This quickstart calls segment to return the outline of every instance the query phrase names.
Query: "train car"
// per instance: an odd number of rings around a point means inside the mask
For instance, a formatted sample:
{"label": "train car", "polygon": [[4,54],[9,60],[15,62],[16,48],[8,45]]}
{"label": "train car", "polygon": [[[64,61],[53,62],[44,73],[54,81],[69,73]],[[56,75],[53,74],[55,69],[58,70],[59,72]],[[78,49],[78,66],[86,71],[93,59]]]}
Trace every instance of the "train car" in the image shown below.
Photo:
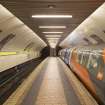
{"label": "train car", "polygon": [[64,49],[60,50],[58,55],[59,55],[62,60],[67,64],[69,64],[69,59],[71,59],[70,56],[71,58],[71,54],[70,54],[72,49]]}
{"label": "train car", "polygon": [[99,102],[103,102],[101,104],[105,105],[105,49],[95,50],[86,50],[82,49],[82,50],[74,48],[72,49],[65,49],[61,51],[63,52],[59,54],[61,54],[60,57],[63,58],[64,62],[70,66],[72,70],[80,79],[86,86],[94,96],[95,98],[99,100]]}

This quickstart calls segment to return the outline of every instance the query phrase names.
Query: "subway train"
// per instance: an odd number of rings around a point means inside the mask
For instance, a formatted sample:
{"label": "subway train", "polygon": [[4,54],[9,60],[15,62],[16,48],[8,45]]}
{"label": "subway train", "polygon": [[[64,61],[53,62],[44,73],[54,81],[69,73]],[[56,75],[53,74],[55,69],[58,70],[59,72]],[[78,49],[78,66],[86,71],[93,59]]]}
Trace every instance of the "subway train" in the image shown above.
{"label": "subway train", "polygon": [[74,48],[70,48],[68,49],[63,49],[59,51],[59,55],[62,60],[68,65],[69,65],[71,69],[84,84],[96,99],[100,104],[101,102],[101,105],[105,105],[105,49],[91,50]]}

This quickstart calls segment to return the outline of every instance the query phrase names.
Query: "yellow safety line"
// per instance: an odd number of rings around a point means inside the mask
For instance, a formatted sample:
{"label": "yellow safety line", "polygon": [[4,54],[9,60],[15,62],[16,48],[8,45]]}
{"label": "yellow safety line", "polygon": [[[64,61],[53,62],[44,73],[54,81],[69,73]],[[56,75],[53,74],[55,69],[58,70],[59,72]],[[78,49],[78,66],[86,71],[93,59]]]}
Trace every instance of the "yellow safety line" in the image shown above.
{"label": "yellow safety line", "polygon": [[18,53],[16,52],[0,52],[0,56],[4,56],[11,55],[16,55]]}

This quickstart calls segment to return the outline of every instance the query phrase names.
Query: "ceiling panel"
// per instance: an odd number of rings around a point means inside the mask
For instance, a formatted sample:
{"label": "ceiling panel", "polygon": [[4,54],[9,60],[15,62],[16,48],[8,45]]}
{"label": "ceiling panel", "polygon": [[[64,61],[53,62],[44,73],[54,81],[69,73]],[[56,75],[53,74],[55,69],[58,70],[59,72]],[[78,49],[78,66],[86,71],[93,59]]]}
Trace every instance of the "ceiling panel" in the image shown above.
{"label": "ceiling panel", "polygon": [[[44,31],[62,31],[65,33],[63,33],[61,38],[60,41],[62,40],[69,34],[80,24],[93,12],[105,1],[103,0],[20,0],[22,1],[18,0],[0,0],[0,3],[10,10],[11,12],[19,18],[26,24],[34,31],[44,40],[47,42],[46,37],[45,39],[45,34],[41,33]],[[38,14],[62,14],[71,15],[74,17],[71,19],[34,19],[30,16]],[[39,29],[38,26],[42,25],[40,26],[44,25],[48,26],[55,25],[53,26],[57,25],[66,26],[68,27],[65,29]],[[49,6],[53,6],[53,8],[49,8]]]}

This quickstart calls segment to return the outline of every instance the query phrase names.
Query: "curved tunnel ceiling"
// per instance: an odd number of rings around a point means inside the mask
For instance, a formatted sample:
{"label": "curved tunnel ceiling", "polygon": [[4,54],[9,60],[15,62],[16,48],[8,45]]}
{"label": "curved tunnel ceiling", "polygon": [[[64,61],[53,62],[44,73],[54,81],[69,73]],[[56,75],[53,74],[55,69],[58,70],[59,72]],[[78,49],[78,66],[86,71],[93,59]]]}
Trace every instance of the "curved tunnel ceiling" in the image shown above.
{"label": "curved tunnel ceiling", "polygon": [[105,4],[104,2],[102,6],[101,6],[92,14],[83,22],[66,38],[60,43],[60,46],[64,47],[77,46],[82,46],[80,45],[85,46],[83,45],[87,46],[89,45],[94,46],[98,45],[98,46],[103,44],[104,46],[105,42]]}
{"label": "curved tunnel ceiling", "polygon": [[[40,53],[42,49],[46,46],[48,45],[34,32],[26,25],[14,15],[5,8],[4,6],[0,5],[0,72],[4,71],[8,69],[16,66],[23,63],[39,57],[40,57],[41,53]],[[31,46],[30,43],[33,43]]]}
{"label": "curved tunnel ceiling", "polygon": [[[69,33],[70,33],[82,22],[95,10],[103,3],[103,0],[7,0],[0,0],[1,4],[2,4],[7,8],[14,14],[19,18],[26,24],[34,31],[43,39],[48,43],[48,38],[47,40],[46,35],[52,35],[52,34],[46,34],[42,32],[50,31],[59,32],[59,31],[64,33],[54,34],[53,34],[53,36],[60,35],[62,35],[61,36],[58,41],[58,45],[65,37],[67,37]],[[38,19],[32,18],[32,15],[43,15],[41,14],[46,15],[46,14],[53,15],[71,15],[74,17],[70,19]],[[66,28],[47,28],[39,28],[39,26],[66,26]]]}
{"label": "curved tunnel ceiling", "polygon": [[[5,8],[1,5],[0,6],[0,31],[1,29],[0,36],[0,46],[2,51],[24,51],[25,48],[29,43],[34,42],[35,44],[33,46],[35,50],[35,47],[38,51],[39,50],[46,46],[46,43],[38,36],[27,26],[21,21],[17,18]],[[9,35],[14,35],[13,37]]]}

